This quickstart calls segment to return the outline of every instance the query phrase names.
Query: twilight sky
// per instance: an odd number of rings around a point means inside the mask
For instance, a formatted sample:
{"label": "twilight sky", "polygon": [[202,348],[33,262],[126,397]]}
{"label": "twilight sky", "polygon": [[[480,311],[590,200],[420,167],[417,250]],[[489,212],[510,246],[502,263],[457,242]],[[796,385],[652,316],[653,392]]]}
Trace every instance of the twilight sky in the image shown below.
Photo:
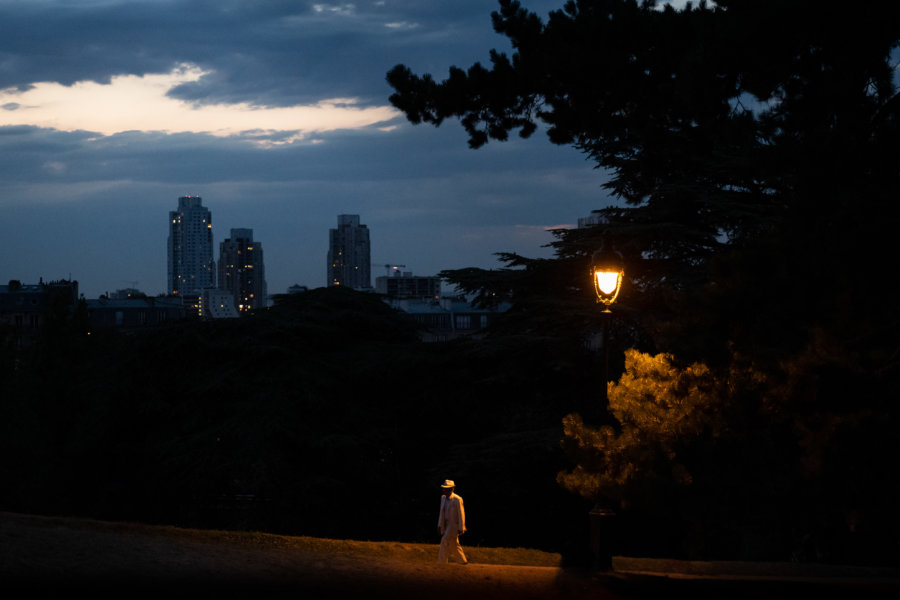
{"label": "twilight sky", "polygon": [[[487,62],[490,48],[509,52],[507,39],[493,32],[490,20],[494,0],[0,0],[0,240],[0,281],[75,278],[86,298],[132,286],[152,295],[165,292],[167,217],[181,195],[200,195],[212,214],[215,249],[233,228],[250,228],[263,247],[269,293],[282,293],[291,285],[324,286],[328,233],[341,213],[358,214],[371,231],[373,278],[385,274],[384,264],[401,264],[418,276],[466,266],[497,267],[494,252],[515,251],[528,256],[549,256],[547,227],[568,225],[611,202],[602,187],[604,175],[574,149],[551,145],[542,134],[470,150],[459,123],[413,126],[391,107],[385,73],[398,62],[443,80],[450,66]],[[525,0],[522,5],[543,15],[562,6],[563,0]]]}

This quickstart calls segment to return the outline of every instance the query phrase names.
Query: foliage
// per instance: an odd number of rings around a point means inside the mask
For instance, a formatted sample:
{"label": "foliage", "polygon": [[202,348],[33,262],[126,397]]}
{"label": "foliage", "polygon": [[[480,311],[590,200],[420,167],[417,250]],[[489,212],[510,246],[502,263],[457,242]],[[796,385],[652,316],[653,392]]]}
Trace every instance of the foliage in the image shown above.
{"label": "foliage", "polygon": [[[562,480],[590,496],[606,494],[650,515],[677,516],[676,538],[704,537],[692,544],[707,554],[743,555],[735,548],[761,530],[775,537],[748,545],[779,550],[784,557],[804,539],[835,561],[843,544],[860,561],[864,547],[881,548],[896,561],[895,546],[885,541],[900,530],[890,505],[900,499],[893,472],[900,386],[900,316],[882,259],[895,256],[891,215],[900,178],[900,96],[897,92],[896,59],[900,30],[891,2],[869,2],[864,9],[823,10],[812,0],[725,0],[678,9],[632,0],[570,0],[544,20],[512,0],[500,0],[493,27],[513,44],[511,55],[492,50],[490,66],[452,67],[443,82],[398,65],[387,76],[396,93],[390,99],[414,123],[436,124],[458,117],[473,149],[516,132],[525,138],[543,128],[553,143],[575,145],[611,175],[606,186],[616,203],[599,210],[604,226],[556,232],[554,260],[500,256],[512,269],[446,272],[442,274],[471,293],[513,300],[506,327],[529,331],[584,332],[600,328],[599,316],[591,317],[586,268],[605,234],[625,257],[627,281],[611,323],[610,357],[630,347],[671,357],[675,368],[632,356],[610,366],[614,379],[624,371],[618,429],[587,427],[575,415],[566,419],[568,442],[578,448],[576,469]],[[661,506],[652,498],[672,498],[673,506]]]}
{"label": "foliage", "polygon": [[[577,466],[558,475],[561,486],[594,501],[617,507],[632,524],[630,552],[654,552],[696,559],[784,560],[792,552],[795,559],[892,565],[899,559],[893,537],[900,524],[891,509],[900,498],[900,487],[893,481],[878,481],[880,470],[869,468],[870,463],[889,464],[898,448],[891,434],[897,423],[891,411],[846,401],[854,392],[843,358],[824,355],[822,346],[810,348],[805,357],[783,366],[782,378],[772,379],[736,356],[729,371],[716,374],[702,363],[678,365],[670,354],[648,355],[632,349],[626,352],[625,372],[618,382],[609,384],[610,413],[615,417],[615,425],[586,424],[578,413],[564,417],[565,449]],[[834,406],[828,406],[810,375],[829,378]]]}
{"label": "foliage", "polygon": [[[728,0],[676,10],[630,0],[571,0],[544,21],[513,0],[501,0],[493,18],[495,29],[512,43],[513,55],[492,51],[490,67],[452,68],[442,83],[398,65],[387,76],[396,91],[391,100],[412,122],[440,124],[447,118],[460,118],[474,148],[517,131],[527,138],[543,123],[552,142],[575,145],[612,174],[607,188],[627,206],[602,210],[616,247],[625,255],[632,289],[621,299],[660,350],[681,353],[718,364],[727,363],[731,344],[745,353],[791,353],[805,346],[807,330],[832,318],[839,306],[868,306],[873,320],[898,319],[879,289],[876,255],[890,254],[888,225],[876,216],[888,212],[898,181],[900,102],[894,82],[891,54],[900,36],[889,2],[876,2],[859,11],[822,11],[815,2]],[[555,244],[559,258],[584,265],[599,242],[599,230],[561,232]],[[525,284],[501,271],[500,287]],[[582,278],[579,268],[565,270],[575,287]],[[716,326],[697,328],[712,316]]]}
{"label": "foliage", "polygon": [[[654,357],[630,349],[625,354],[625,372],[618,384],[609,383],[609,409],[619,424],[617,428],[607,425],[596,429],[586,425],[578,414],[567,415],[563,420],[567,441],[576,455],[581,455],[573,472],[561,474],[559,480],[564,487],[592,499],[604,496],[622,500],[628,496],[626,490],[642,483],[644,479],[668,479],[679,485],[690,485],[692,477],[689,469],[682,461],[679,449],[704,433],[715,437],[724,424],[720,422],[722,411],[721,385],[705,365],[695,363],[682,369],[673,366],[671,356],[662,354]],[[661,467],[666,473],[656,473]]]}
{"label": "foliage", "polygon": [[504,301],[512,306],[501,315],[489,334],[506,335],[534,335],[578,339],[582,339],[596,327],[596,309],[594,300],[586,295],[581,287],[571,285],[579,276],[585,277],[588,267],[584,260],[529,259],[513,253],[498,253],[498,259],[506,265],[502,268],[491,270],[472,268],[442,271],[439,275],[460,291],[470,296],[476,305],[495,306]]}

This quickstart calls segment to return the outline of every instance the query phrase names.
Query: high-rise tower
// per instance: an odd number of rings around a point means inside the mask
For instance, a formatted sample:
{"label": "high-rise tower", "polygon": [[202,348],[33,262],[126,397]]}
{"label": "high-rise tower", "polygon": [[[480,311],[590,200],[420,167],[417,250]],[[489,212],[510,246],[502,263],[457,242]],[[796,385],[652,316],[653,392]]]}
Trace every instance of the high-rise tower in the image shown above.
{"label": "high-rise tower", "polygon": [[220,243],[220,254],[218,266],[218,288],[229,292],[235,297],[235,308],[240,312],[267,306],[267,294],[264,269],[262,244],[253,241],[253,229],[233,228],[230,233],[231,237]]}
{"label": "high-rise tower", "polygon": [[341,285],[360,290],[371,288],[370,264],[370,244],[369,231],[365,224],[360,224],[360,215],[338,215],[338,227],[329,231],[329,247],[327,259],[327,286]]}
{"label": "high-rise tower", "polygon": [[169,212],[168,263],[168,293],[196,301],[204,289],[215,287],[215,262],[213,258],[213,237],[210,211],[203,206],[200,196],[187,196],[178,198],[178,210]]}

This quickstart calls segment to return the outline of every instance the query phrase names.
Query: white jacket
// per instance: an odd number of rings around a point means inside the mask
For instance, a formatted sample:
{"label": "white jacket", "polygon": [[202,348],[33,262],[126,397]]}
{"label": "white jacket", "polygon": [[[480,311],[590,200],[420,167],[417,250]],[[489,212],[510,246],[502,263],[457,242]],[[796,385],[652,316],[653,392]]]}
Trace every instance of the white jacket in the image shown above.
{"label": "white jacket", "polygon": [[[443,532],[454,527],[458,533],[462,533],[466,531],[465,524],[465,516],[463,503],[463,499],[454,493],[451,493],[449,497],[441,495],[441,504],[438,523],[438,528]],[[449,510],[445,509],[449,502]]]}

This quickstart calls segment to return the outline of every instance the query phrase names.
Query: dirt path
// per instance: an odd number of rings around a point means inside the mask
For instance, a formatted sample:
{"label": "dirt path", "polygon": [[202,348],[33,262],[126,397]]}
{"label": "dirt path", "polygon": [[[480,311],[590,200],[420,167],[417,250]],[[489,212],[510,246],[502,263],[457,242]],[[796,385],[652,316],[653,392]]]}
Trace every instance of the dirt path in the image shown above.
{"label": "dirt path", "polygon": [[[442,600],[500,599],[531,600],[613,600],[686,597],[696,600],[786,600],[810,596],[818,599],[873,598],[895,600],[900,584],[896,579],[825,578],[815,582],[754,577],[686,577],[673,571],[667,576],[624,575],[620,573],[598,575],[551,566],[516,566],[484,563],[502,560],[548,564],[547,558],[530,551],[517,557],[515,549],[503,549],[467,565],[439,565],[434,562],[437,546],[391,542],[359,542],[227,532],[217,532],[0,513],[0,596],[3,600],[25,598],[67,598],[84,594],[86,598],[219,600],[224,598],[313,600],[339,598]],[[470,559],[479,553],[472,547]]]}
{"label": "dirt path", "polygon": [[461,565],[439,565],[419,559],[385,558],[347,554],[315,553],[288,544],[255,546],[243,541],[201,540],[167,528],[165,535],[111,526],[92,528],[59,519],[3,514],[0,518],[0,591],[18,587],[21,593],[86,591],[104,597],[186,597],[198,594],[244,598],[290,597],[307,599],[356,597],[401,599],[484,598],[548,599],[617,598],[588,575],[556,568],[477,564]]}

